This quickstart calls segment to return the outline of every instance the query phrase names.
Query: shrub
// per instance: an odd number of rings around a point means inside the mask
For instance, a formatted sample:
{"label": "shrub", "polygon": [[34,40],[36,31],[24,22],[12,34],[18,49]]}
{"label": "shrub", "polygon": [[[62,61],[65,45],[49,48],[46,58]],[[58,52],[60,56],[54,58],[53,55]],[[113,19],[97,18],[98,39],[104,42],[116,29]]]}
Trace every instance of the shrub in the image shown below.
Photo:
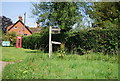
{"label": "shrub", "polygon": [[48,50],[48,45],[49,47],[48,42],[48,32],[45,32],[46,30],[45,31],[40,33],[36,33],[30,36],[25,36],[21,39],[23,39],[22,43],[23,41],[23,48],[33,49],[37,49],[45,51]]}
{"label": "shrub", "polygon": [[[81,30],[78,32],[69,32],[62,34],[64,33],[54,34],[52,36],[52,40],[54,41],[63,42],[61,43],[65,44],[65,50],[70,53],[74,53],[82,55],[88,51],[97,52],[103,52],[105,54],[110,53],[108,54],[112,54],[117,53],[118,49],[119,46],[120,48],[120,35],[118,34],[119,30],[101,29],[93,29],[89,30]],[[34,49],[38,49],[46,51],[48,51],[49,42],[48,44],[49,39],[48,30],[46,31],[44,31],[38,34],[34,34],[31,36],[29,36],[23,37],[23,47],[26,48]],[[60,46],[58,45],[53,45],[53,51],[58,51],[59,48],[60,50]]]}
{"label": "shrub", "polygon": [[108,54],[112,54],[117,53],[118,49],[118,46],[120,46],[119,42],[118,44],[120,37],[118,34],[118,31],[120,30],[109,30],[105,29],[107,30],[103,29],[105,30],[101,29],[96,29],[92,30],[83,30],[79,32],[75,32],[71,33],[72,34],[67,37],[66,46],[69,51],[76,49],[78,52],[79,53],[81,54],[85,52],[83,51],[88,51],[99,52],[103,52],[105,54],[110,53]]}
{"label": "shrub", "polygon": [[17,34],[15,32],[11,32],[9,33],[8,31],[7,33],[2,35],[2,41],[10,41],[12,47],[13,46],[16,44],[16,40]]}

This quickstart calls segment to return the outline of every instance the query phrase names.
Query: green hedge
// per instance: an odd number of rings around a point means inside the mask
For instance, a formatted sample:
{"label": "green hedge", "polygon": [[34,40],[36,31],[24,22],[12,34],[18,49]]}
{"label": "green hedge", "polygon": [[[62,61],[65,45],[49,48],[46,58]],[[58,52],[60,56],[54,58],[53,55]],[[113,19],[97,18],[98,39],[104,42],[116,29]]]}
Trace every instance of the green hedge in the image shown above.
{"label": "green hedge", "polygon": [[35,35],[23,37],[23,48],[32,49],[37,49],[44,50],[48,49],[48,34],[43,34],[45,35]]}
{"label": "green hedge", "polygon": [[[78,32],[69,32],[62,34],[53,34],[52,36],[52,40],[61,42],[65,44],[66,51],[70,53],[71,51],[71,53],[84,54],[84,53],[89,51],[96,52],[102,52],[106,54],[107,53],[111,54],[116,53],[117,53],[118,49],[118,45],[120,48],[120,35],[118,34],[119,30],[113,30],[93,29],[91,30],[82,30]],[[37,34],[30,36],[23,37],[23,47],[26,48],[34,49],[38,49],[46,51],[48,51],[48,46],[49,46],[48,42],[49,34],[48,36],[48,31],[44,32],[43,32],[39,34]],[[53,49],[54,51],[58,50],[60,46],[58,45],[53,45]]]}
{"label": "green hedge", "polygon": [[120,35],[118,35],[118,31],[120,30],[107,30],[97,29],[95,30],[91,30],[83,31],[85,30],[76,33],[72,33],[68,38],[66,44],[66,46],[69,52],[71,51],[75,51],[74,50],[78,53],[83,54],[85,50],[86,51],[99,52],[103,52],[105,54],[109,53],[110,54],[117,53],[118,49],[118,46],[120,46],[120,44],[117,43],[120,43]]}

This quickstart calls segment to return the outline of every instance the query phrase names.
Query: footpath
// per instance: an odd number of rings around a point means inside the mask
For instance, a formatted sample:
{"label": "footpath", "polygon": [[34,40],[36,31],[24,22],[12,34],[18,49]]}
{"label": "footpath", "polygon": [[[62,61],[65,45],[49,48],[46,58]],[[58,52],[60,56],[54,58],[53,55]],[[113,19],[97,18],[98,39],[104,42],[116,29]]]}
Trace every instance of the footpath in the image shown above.
{"label": "footpath", "polygon": [[2,71],[7,64],[14,64],[14,62],[10,62],[0,61],[0,81],[2,78]]}

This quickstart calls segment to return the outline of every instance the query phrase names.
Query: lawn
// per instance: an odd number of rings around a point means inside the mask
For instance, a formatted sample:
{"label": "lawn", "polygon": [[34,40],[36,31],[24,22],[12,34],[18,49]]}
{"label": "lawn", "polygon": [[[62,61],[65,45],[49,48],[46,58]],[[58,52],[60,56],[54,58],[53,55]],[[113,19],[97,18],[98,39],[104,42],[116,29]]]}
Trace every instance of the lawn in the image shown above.
{"label": "lawn", "polygon": [[[47,53],[39,52],[34,52],[34,54],[31,54],[31,52],[27,53],[26,52],[27,49],[21,49],[11,48],[11,49],[15,49],[23,52],[22,53],[18,52],[17,53],[17,54],[21,54],[18,58],[16,54],[17,59],[20,58],[21,58],[22,54],[23,53],[27,55],[25,59],[21,62],[13,64],[7,65],[4,70],[3,73],[3,79],[117,79],[118,77],[118,70],[117,57],[115,56],[111,56],[105,55],[98,53],[93,53],[80,56],[81,55],[66,55],[62,58],[61,58],[54,53],[52,56],[52,58],[48,58],[48,54]],[[14,50],[12,51],[12,50],[10,51],[9,49],[9,54],[12,52],[12,54]],[[8,54],[4,52],[3,52],[3,54]],[[6,49],[8,52],[7,48]]]}
{"label": "lawn", "polygon": [[26,49],[21,48],[9,47],[2,47],[2,61],[19,61],[25,59],[27,55],[32,54],[38,51],[34,50]]}

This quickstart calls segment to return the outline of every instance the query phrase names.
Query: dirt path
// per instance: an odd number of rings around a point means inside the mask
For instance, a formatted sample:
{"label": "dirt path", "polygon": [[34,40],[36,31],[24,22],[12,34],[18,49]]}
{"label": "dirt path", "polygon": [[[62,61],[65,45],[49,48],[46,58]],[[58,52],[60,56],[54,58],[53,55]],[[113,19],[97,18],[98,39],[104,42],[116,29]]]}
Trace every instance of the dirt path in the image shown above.
{"label": "dirt path", "polygon": [[0,81],[2,77],[2,71],[7,64],[14,64],[14,62],[10,62],[0,61]]}

